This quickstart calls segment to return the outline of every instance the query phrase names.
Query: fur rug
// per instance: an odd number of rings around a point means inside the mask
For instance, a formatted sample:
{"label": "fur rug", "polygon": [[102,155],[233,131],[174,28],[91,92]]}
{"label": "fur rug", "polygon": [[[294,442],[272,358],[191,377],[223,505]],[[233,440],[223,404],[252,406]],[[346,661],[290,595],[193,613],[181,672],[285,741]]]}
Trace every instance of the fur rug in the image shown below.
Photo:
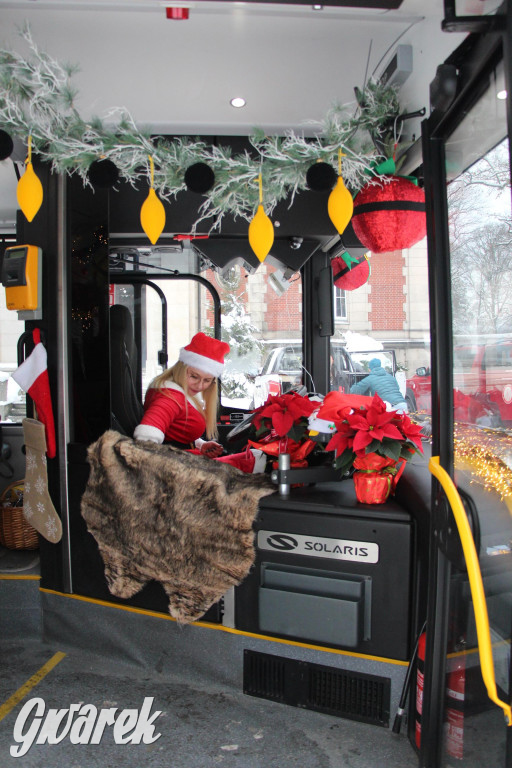
{"label": "fur rug", "polygon": [[110,592],[120,598],[130,598],[152,579],[162,584],[169,598],[169,613],[180,622],[186,623],[197,619],[231,587],[244,579],[255,559],[252,525],[257,512],[259,499],[276,490],[267,476],[245,474],[231,466],[188,453],[170,446],[137,441],[109,430],[87,449],[91,475],[81,502],[81,513],[97,543],[105,566],[105,574]]}

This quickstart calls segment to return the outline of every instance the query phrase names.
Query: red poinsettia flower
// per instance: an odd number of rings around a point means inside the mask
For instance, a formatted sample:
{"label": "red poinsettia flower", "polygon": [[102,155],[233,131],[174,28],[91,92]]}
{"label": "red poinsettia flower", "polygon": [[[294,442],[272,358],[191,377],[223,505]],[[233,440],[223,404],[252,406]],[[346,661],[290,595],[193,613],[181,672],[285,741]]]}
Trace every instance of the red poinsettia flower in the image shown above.
{"label": "red poinsettia flower", "polygon": [[423,428],[412,422],[410,418],[404,413],[401,417],[401,422],[399,426],[400,431],[403,433],[404,437],[414,443],[421,452],[423,452],[423,448],[421,440],[422,429]]}
{"label": "red poinsettia flower", "polygon": [[348,448],[352,448],[355,434],[354,430],[347,422],[335,422],[336,431],[333,435],[326,447],[327,451],[335,450],[337,458]]}
{"label": "red poinsettia flower", "polygon": [[306,418],[318,407],[318,403],[312,402],[307,397],[303,397],[295,393],[284,394],[279,396],[269,396],[265,404],[254,412],[253,424],[258,431],[263,421],[267,419],[271,421],[272,427],[279,437],[284,437],[297,422],[302,418]]}
{"label": "red poinsettia flower", "polygon": [[353,451],[362,451],[374,440],[382,441],[384,437],[403,441],[403,436],[396,426],[392,422],[397,413],[391,411],[387,411],[384,403],[380,397],[375,394],[371,405],[366,411],[362,409],[346,416],[349,424],[356,432],[353,443]]}

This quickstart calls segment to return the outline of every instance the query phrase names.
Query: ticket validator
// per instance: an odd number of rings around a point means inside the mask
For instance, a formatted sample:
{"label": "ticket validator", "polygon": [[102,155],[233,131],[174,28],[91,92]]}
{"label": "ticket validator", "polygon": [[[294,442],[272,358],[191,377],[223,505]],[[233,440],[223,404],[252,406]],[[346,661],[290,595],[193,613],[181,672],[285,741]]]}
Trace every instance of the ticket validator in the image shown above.
{"label": "ticket validator", "polygon": [[42,318],[42,252],[39,247],[32,245],[17,245],[5,249],[2,265],[1,280],[6,292],[6,305],[8,310],[17,310],[19,320],[37,320]]}

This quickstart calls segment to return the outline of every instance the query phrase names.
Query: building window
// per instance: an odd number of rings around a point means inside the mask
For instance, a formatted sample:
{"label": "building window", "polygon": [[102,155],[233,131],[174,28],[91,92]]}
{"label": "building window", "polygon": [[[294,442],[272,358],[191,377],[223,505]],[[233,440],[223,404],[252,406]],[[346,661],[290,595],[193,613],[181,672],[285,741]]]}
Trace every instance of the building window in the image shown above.
{"label": "building window", "polygon": [[335,286],[334,289],[334,312],[335,320],[347,320],[346,295],[346,291]]}

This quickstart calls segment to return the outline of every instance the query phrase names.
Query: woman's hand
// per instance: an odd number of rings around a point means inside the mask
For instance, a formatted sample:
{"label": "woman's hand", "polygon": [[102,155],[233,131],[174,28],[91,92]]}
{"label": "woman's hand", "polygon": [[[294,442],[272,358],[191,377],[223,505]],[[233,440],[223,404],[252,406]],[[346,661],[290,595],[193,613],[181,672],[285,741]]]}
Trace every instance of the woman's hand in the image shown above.
{"label": "woman's hand", "polygon": [[202,444],[200,449],[201,453],[209,458],[216,458],[220,456],[224,453],[224,449],[222,445],[214,441],[207,441]]}

